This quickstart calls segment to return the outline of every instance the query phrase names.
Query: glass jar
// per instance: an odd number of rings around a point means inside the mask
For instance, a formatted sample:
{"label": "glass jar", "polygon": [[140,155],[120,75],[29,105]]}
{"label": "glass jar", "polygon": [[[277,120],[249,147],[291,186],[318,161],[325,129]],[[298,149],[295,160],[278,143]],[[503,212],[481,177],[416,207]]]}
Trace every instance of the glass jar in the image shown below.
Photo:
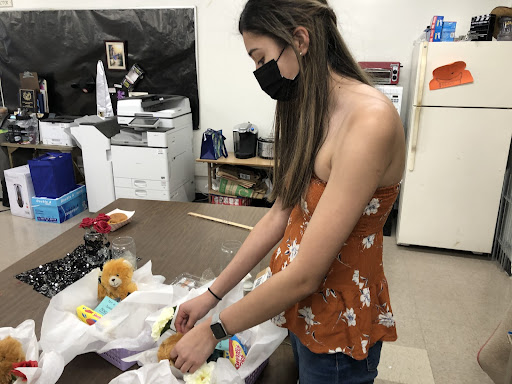
{"label": "glass jar", "polygon": [[138,269],[137,268],[137,263],[136,248],[135,243],[133,238],[129,236],[116,237],[118,238],[113,239],[112,244],[112,258],[115,259],[119,258],[123,258],[128,261],[132,264],[134,270]]}
{"label": "glass jar", "polygon": [[227,266],[229,264],[240,248],[242,244],[240,241],[234,240],[227,240],[222,242],[221,249],[217,256],[217,257],[212,266],[213,268],[213,272],[218,276]]}
{"label": "glass jar", "polygon": [[499,23],[500,27],[499,29],[499,33],[497,36],[497,40],[500,41],[512,41],[512,17],[507,16],[503,16],[499,18]]}
{"label": "glass jar", "polygon": [[93,231],[87,231],[84,235],[85,250],[86,252],[87,260],[90,264],[97,265],[102,264],[109,259],[108,245],[109,246],[107,234],[100,233]]}

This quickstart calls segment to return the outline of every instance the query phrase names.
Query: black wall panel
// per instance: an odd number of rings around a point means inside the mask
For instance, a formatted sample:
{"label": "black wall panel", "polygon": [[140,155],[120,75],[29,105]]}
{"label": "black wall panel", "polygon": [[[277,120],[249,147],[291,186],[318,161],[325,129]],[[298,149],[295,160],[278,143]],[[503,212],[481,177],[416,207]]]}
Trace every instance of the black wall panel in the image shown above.
{"label": "black wall panel", "polygon": [[[196,64],[195,18],[194,9],[188,8],[163,9],[92,10],[24,11],[0,12],[0,68],[6,105],[10,109],[16,109],[18,105],[19,73],[25,71],[33,71],[48,81],[50,111],[60,114],[71,115],[96,114],[95,92],[86,94],[70,86],[82,79],[95,79],[97,60],[103,61],[109,85],[120,83],[127,71],[113,71],[107,69],[104,41],[117,40],[126,41],[127,70],[136,62],[145,71],[145,75],[134,90],[155,93],[184,95],[190,99],[193,113],[194,129],[198,128],[199,109]],[[112,95],[112,100],[115,107],[116,96]]]}

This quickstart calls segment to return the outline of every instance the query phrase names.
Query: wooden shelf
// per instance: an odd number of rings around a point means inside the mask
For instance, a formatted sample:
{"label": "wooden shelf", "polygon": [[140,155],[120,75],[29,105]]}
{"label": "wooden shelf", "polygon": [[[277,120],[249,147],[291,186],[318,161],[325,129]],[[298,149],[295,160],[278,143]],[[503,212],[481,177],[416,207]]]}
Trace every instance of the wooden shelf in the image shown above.
{"label": "wooden shelf", "polygon": [[22,144],[6,142],[2,142],[0,145],[5,147],[18,149],[19,148],[37,149],[46,150],[71,151],[75,148],[77,147],[75,146],[63,146],[57,145],[35,144]]}
{"label": "wooden shelf", "polygon": [[[229,197],[237,197],[239,196],[226,195],[212,189],[212,179],[215,179],[215,170],[216,166],[220,165],[224,165],[245,166],[257,168],[266,168],[271,169],[274,165],[274,159],[264,159],[257,157],[246,159],[239,159],[235,157],[234,153],[229,152],[227,158],[222,157],[217,160],[200,159],[196,159],[196,162],[206,163],[208,167],[208,190],[209,196],[214,195]],[[252,198],[251,199],[261,200],[263,199]]]}
{"label": "wooden shelf", "polygon": [[227,158],[222,157],[217,160],[201,159],[196,159],[196,162],[206,163],[218,165],[227,165],[244,166],[264,168],[273,168],[274,164],[274,160],[270,159],[265,159],[257,157],[250,158],[246,159],[240,159],[235,157],[234,153],[229,152]]}
{"label": "wooden shelf", "polygon": [[23,144],[6,142],[2,142],[0,145],[1,147],[5,147],[8,155],[10,166],[11,168],[15,167],[15,163],[13,155],[17,150],[22,149],[29,149],[34,152],[34,156],[38,156],[39,151],[57,151],[66,153],[70,153],[72,157],[75,171],[75,175],[77,183],[78,183],[84,180],[84,176],[83,175],[78,168],[76,158],[80,153],[81,149],[77,146],[45,145],[47,144]]}

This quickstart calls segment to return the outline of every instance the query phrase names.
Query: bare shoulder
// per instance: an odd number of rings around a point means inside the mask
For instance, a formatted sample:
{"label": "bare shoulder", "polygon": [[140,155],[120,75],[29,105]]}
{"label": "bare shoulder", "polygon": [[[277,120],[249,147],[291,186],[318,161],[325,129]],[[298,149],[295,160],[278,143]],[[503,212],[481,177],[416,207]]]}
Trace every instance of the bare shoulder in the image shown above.
{"label": "bare shoulder", "polygon": [[396,109],[386,96],[373,87],[360,83],[352,83],[345,87],[338,87],[337,92],[337,103],[330,122],[329,133],[326,142],[317,157],[315,171],[319,175],[325,180],[329,179],[330,172],[336,163],[340,165],[348,167],[357,159],[364,159],[365,163],[373,160],[375,164],[386,166],[379,171],[382,175],[379,185],[388,185],[401,178],[403,163],[405,156],[405,140],[403,127]]}
{"label": "bare shoulder", "polygon": [[354,160],[360,158],[369,163],[375,164],[381,177],[379,186],[392,184],[401,178],[405,153],[405,142],[403,126],[396,109],[386,96],[376,89],[367,85],[361,84],[346,94],[346,98],[351,95],[346,112],[346,116],[339,130],[340,134],[333,144],[339,150],[332,153],[331,163],[338,161],[347,164],[353,162],[347,159],[352,156]]}
{"label": "bare shoulder", "polygon": [[361,84],[348,91],[353,95],[350,108],[347,112],[346,126],[345,128],[350,134],[363,135],[370,134],[380,136],[393,136],[398,132],[403,130],[400,118],[395,108],[391,102],[386,96],[376,89],[365,84]]}

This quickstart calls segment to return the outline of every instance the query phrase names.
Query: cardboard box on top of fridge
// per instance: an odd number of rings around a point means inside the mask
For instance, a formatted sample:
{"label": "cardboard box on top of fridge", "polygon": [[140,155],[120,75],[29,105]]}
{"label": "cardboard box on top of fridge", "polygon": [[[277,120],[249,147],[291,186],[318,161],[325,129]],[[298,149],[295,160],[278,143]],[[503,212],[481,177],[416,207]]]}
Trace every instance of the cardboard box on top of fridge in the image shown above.
{"label": "cardboard box on top of fridge", "polygon": [[54,199],[42,197],[32,197],[32,204],[36,221],[56,223],[61,223],[77,215],[88,208],[87,202],[86,187],[82,185],[58,198]]}
{"label": "cardboard box on top of fridge", "polygon": [[432,18],[431,25],[430,37],[429,41],[432,42],[440,42],[441,40],[444,16],[435,16]]}
{"label": "cardboard box on top of fridge", "polygon": [[4,170],[5,179],[9,200],[11,212],[14,215],[27,218],[34,218],[31,199],[35,194],[28,164],[15,168]]}
{"label": "cardboard box on top of fridge", "polygon": [[441,36],[441,41],[446,42],[453,42],[454,40],[456,28],[456,22],[448,21],[443,21],[442,31]]}
{"label": "cardboard box on top of fridge", "polygon": [[53,118],[43,119],[39,121],[40,138],[43,144],[50,145],[75,146],[76,142],[72,137],[70,131],[70,127],[79,125],[73,121],[76,119],[73,117],[59,117],[57,118]]}

